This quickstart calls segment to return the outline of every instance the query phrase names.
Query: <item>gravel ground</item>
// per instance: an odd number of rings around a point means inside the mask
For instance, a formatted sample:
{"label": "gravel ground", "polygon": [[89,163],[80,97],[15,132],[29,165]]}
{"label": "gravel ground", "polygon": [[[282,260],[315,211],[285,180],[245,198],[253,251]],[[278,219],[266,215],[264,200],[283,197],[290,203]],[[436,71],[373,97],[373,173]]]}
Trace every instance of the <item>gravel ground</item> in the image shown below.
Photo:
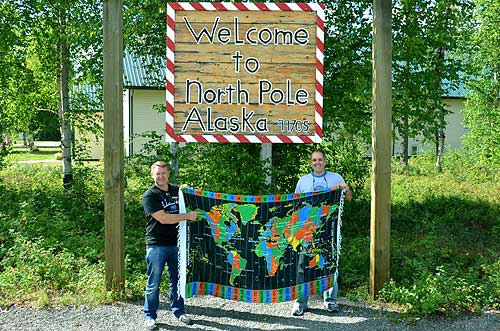
{"label": "gravel ground", "polygon": [[[426,331],[430,330],[449,331],[500,331],[500,312],[485,312],[481,315],[467,316],[451,319],[442,318],[436,319],[420,319],[410,323],[399,318],[396,313],[369,306],[364,303],[352,302],[344,298],[339,298],[340,312],[332,314],[323,309],[320,298],[311,298],[308,311],[301,317],[290,316],[291,302],[271,305],[236,302],[206,296],[191,298],[186,301],[186,309],[189,316],[194,320],[194,324],[189,326],[181,325],[169,312],[163,300],[157,321],[159,330],[228,330],[235,331],[248,330],[275,331],[286,330],[343,331],[365,330],[374,331],[382,330],[411,331]],[[41,309],[23,308],[11,308],[0,312],[0,330],[25,330],[56,331],[118,330],[122,331],[143,330],[142,302],[131,302],[92,307],[86,306]]]}

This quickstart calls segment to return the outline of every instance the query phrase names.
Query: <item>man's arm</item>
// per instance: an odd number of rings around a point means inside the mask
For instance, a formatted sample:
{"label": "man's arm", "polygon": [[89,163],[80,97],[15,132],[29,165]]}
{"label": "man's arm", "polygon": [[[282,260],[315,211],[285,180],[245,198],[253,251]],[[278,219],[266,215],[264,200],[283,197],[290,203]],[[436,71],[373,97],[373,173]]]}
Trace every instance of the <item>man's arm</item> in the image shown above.
{"label": "man's arm", "polygon": [[187,213],[177,214],[171,214],[167,213],[163,210],[160,210],[150,215],[154,218],[154,219],[163,224],[175,224],[179,223],[183,221],[195,221],[197,218],[197,213],[196,211],[192,211]]}

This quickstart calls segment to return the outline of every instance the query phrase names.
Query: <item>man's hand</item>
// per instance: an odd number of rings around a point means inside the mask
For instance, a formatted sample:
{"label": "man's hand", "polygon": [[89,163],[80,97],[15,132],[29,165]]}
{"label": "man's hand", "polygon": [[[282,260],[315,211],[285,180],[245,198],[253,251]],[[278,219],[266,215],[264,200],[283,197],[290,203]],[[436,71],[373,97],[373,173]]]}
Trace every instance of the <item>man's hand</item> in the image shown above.
{"label": "man's hand", "polygon": [[197,219],[198,213],[195,211],[191,211],[185,214],[186,220],[187,221],[196,221]]}
{"label": "man's hand", "polygon": [[352,192],[348,187],[347,190],[345,194],[345,201],[350,202],[352,199]]}
{"label": "man's hand", "polygon": [[341,187],[341,188],[346,190],[344,199],[346,200],[344,201],[350,202],[352,199],[352,192],[349,188],[347,184],[344,182],[343,182],[338,185]]}

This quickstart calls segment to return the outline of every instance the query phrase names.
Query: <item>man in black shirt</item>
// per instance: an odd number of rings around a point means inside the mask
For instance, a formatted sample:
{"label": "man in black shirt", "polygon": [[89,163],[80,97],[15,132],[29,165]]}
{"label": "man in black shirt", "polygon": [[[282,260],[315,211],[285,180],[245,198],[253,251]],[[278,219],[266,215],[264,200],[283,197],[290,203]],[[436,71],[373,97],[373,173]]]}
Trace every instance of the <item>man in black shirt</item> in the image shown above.
{"label": "man in black shirt", "polygon": [[164,161],[157,161],[151,167],[151,176],[156,183],[143,194],[142,204],[147,218],[146,233],[146,251],[147,273],[148,278],[145,293],[144,311],[145,315],[145,326],[149,329],[156,329],[157,312],[159,304],[160,285],[165,264],[168,266],[169,278],[169,292],[171,309],[174,316],[185,324],[192,324],[192,320],[185,315],[184,300],[178,291],[177,285],[179,277],[178,266],[178,255],[177,240],[178,232],[177,223],[184,221],[196,221],[198,212],[194,211],[187,213],[179,214],[178,197],[178,186],[169,183],[170,168]]}

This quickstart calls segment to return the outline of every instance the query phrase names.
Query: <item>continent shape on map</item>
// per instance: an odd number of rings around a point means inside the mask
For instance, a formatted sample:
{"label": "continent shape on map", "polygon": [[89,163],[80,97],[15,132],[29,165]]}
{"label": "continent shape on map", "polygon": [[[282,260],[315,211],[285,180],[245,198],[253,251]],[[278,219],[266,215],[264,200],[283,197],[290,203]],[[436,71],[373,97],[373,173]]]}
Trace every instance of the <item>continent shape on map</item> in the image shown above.
{"label": "continent shape on map", "polygon": [[[307,251],[314,236],[314,231],[320,227],[322,217],[328,216],[336,210],[338,206],[326,206],[314,207],[307,205],[297,211],[293,211],[292,214],[282,218],[276,217],[271,218],[260,230],[259,242],[256,246],[255,252],[258,257],[265,257],[268,274],[274,276],[280,265],[280,260],[283,256],[286,248],[290,244],[295,252],[301,244]],[[323,267],[325,263],[325,258],[319,254],[313,254],[310,264],[311,268],[316,266]]]}
{"label": "continent shape on map", "polygon": [[229,204],[215,205],[209,212],[205,212],[205,218],[208,222],[210,226],[211,230],[211,234],[213,239],[217,246],[224,248],[225,243],[229,242],[236,233],[240,231],[238,226],[236,217],[231,211],[235,204]]}
{"label": "continent shape on map", "polygon": [[[314,207],[308,204],[297,210],[291,209],[285,217],[273,217],[258,230],[260,234],[255,249],[256,256],[265,259],[268,276],[275,276],[280,266],[280,262],[289,245],[296,252],[301,246],[311,258],[309,267],[323,267],[326,260],[320,253],[310,250],[310,245],[314,238],[314,233],[321,225],[321,218],[330,216],[339,207],[335,205]],[[211,235],[216,245],[226,252],[226,259],[231,266],[230,283],[234,286],[235,279],[246,269],[247,261],[229,242],[237,238],[242,233],[238,223],[240,222],[241,226],[245,226],[251,221],[255,220],[259,207],[254,204],[225,203],[213,206],[209,212],[203,212],[210,227]]]}
{"label": "continent shape on map", "polygon": [[232,271],[231,272],[229,281],[231,285],[235,285],[235,278],[239,276],[243,270],[245,270],[247,262],[246,259],[242,258],[239,253],[235,250],[231,250],[228,254],[227,258],[232,267]]}
{"label": "continent shape on map", "polygon": [[[239,220],[244,227],[248,222],[254,220],[258,210],[257,206],[253,204],[245,204],[227,203],[225,204],[214,206],[209,212],[205,212],[205,218],[209,223],[211,230],[211,234],[216,245],[224,250],[227,254],[227,260],[231,266],[230,283],[234,286],[234,281],[241,273],[246,268],[247,260],[242,257],[238,252],[227,245],[230,240],[242,232],[238,225],[238,220]],[[240,214],[238,218],[236,213]]]}

